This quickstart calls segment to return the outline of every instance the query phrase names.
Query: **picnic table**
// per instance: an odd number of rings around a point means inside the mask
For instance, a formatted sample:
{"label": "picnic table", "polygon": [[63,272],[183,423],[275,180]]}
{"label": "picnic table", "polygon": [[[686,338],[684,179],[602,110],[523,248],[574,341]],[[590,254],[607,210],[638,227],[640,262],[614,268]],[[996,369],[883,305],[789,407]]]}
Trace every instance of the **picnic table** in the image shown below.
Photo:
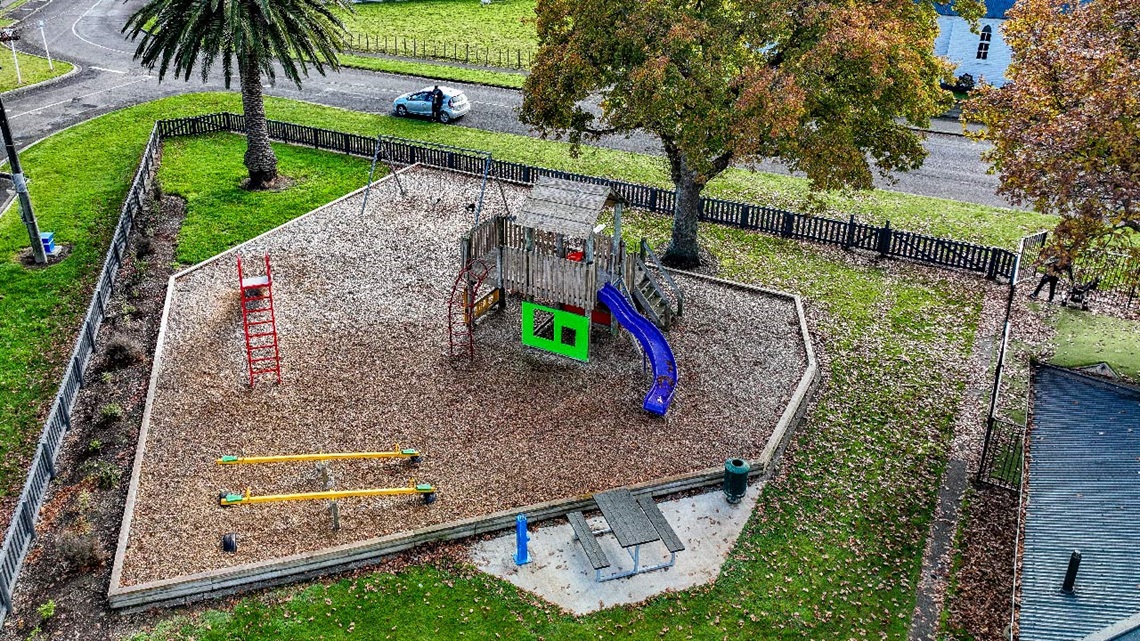
{"label": "picnic table", "polygon": [[[646,494],[635,499],[629,490],[623,488],[595,494],[593,498],[604,518],[608,527],[592,531],[581,512],[572,512],[567,515],[573,530],[595,571],[596,580],[601,582],[666,568],[675,565],[676,553],[685,549],[683,544],[658,508],[652,497]],[[603,577],[601,573],[603,569],[610,567],[612,563],[597,541],[597,537],[611,532],[621,547],[628,552],[633,562],[633,569]],[[647,567],[640,567],[640,546],[661,541],[670,555],[670,561]]]}

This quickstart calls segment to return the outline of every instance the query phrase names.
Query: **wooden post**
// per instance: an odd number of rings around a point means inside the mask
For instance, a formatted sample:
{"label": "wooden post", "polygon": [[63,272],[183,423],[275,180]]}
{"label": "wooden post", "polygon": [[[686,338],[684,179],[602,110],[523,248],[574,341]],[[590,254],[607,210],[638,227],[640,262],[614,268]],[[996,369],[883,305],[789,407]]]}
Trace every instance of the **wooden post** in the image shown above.
{"label": "wooden post", "polygon": [[614,229],[612,249],[614,265],[614,272],[618,274],[622,274],[622,268],[623,258],[621,250],[621,239],[622,235],[621,224],[623,205],[620,201],[615,203],[614,210]]}
{"label": "wooden post", "polygon": [[[316,463],[317,471],[321,474],[322,478],[323,489],[327,491],[332,490],[334,486],[334,480],[327,463]],[[332,531],[339,531],[340,524],[339,519],[339,508],[337,500],[330,500],[328,507],[330,515],[332,519]]]}

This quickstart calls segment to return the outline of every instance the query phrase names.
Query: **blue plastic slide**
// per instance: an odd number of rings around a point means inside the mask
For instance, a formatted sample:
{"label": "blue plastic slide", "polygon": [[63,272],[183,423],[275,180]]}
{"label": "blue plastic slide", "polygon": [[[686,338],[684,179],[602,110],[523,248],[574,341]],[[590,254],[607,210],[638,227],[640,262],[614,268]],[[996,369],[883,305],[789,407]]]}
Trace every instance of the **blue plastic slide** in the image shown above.
{"label": "blue plastic slide", "polygon": [[648,358],[654,374],[654,384],[645,397],[643,407],[646,411],[663,416],[668,409],[674,394],[677,380],[677,367],[673,353],[665,337],[656,325],[636,311],[625,296],[609,282],[598,293],[599,300],[607,306],[618,322],[638,340]]}

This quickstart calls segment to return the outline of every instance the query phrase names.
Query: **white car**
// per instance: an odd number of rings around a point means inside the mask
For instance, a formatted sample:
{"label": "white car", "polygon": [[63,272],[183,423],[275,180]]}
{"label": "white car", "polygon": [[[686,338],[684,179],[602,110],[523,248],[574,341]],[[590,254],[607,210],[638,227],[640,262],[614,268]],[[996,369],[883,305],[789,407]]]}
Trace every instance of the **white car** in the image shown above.
{"label": "white car", "polygon": [[[398,117],[415,116],[431,118],[432,114],[432,93],[436,87],[432,86],[413,92],[406,93],[394,99],[394,112]],[[444,97],[438,120],[445,124],[463,116],[470,111],[470,103],[464,93],[460,90],[444,86],[438,86]]]}

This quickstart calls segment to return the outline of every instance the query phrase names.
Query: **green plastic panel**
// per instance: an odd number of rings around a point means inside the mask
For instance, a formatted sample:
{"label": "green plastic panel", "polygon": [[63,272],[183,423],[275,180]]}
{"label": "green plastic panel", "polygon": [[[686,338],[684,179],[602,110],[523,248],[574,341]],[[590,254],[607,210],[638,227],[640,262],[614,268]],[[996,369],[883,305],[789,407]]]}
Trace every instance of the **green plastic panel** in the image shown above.
{"label": "green plastic panel", "polygon": [[[585,362],[589,361],[589,348],[590,318],[581,315],[524,301],[522,305],[522,342],[525,346],[532,347]],[[535,311],[542,311],[553,315],[553,340],[536,335],[535,330]],[[572,329],[574,336],[574,344],[567,344],[562,341],[564,328]]]}

